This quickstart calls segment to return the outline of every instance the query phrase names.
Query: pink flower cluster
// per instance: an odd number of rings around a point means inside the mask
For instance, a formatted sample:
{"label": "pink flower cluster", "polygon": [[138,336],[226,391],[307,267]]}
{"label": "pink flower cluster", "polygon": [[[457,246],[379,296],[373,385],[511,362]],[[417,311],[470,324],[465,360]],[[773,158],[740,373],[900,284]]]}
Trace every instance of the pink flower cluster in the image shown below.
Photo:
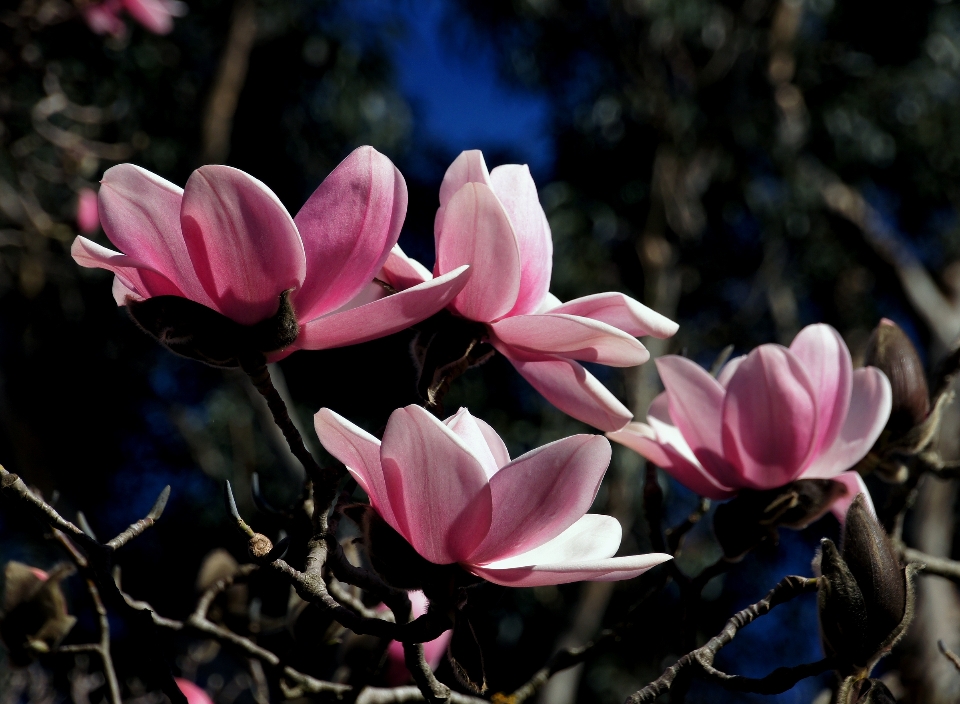
{"label": "pink flower cluster", "polygon": [[80,235],[71,247],[74,258],[81,266],[105,268],[115,273],[114,294],[118,304],[163,295],[181,296],[202,304],[242,324],[251,325],[276,313],[281,293],[291,291],[301,335],[282,355],[297,349],[322,349],[358,343],[400,331],[442,309],[465,284],[469,268],[463,265],[446,275],[388,297],[374,278],[397,242],[408,204],[405,180],[389,159],[370,147],[361,147],[348,156],[313,193],[294,219],[267,186],[242,171],[224,165],[203,166],[192,174],[183,190],[144,169],[124,163],[105,172],[99,193],[99,217],[106,236],[121,252],[112,251]]}
{"label": "pink flower cluster", "polygon": [[156,34],[166,34],[173,30],[173,18],[185,15],[188,7],[178,0],[104,0],[85,6],[82,11],[83,17],[90,29],[97,34],[108,34],[119,37],[126,33],[126,26],[120,16],[124,11],[149,31]]}
{"label": "pink flower cluster", "polygon": [[804,327],[788,348],[769,343],[727,363],[716,379],[698,365],[680,356],[666,356],[655,361],[666,390],[651,403],[646,423],[634,423],[607,436],[637,451],[698,494],[713,499],[727,499],[742,489],[771,489],[798,479],[837,479],[847,484],[848,494],[833,507],[841,519],[850,503],[860,491],[869,496],[857,471],[847,471],[867,454],[885,426],[891,411],[891,386],[884,373],[873,367],[853,370],[849,350],[837,331],[826,324]]}
{"label": "pink flower cluster", "polygon": [[563,303],[550,293],[553,247],[550,229],[527,165],[502,165],[489,173],[480,151],[465,151],[448,168],[440,190],[440,204],[435,221],[436,262],[433,273],[395,248],[381,276],[400,291],[447,274],[468,263],[474,274],[448,307],[452,312],[467,319],[486,324],[491,344],[550,402],[569,415],[603,430],[618,430],[632,419],[633,414],[576,360],[621,367],[637,366],[650,358],[637,336],[669,337],[678,330],[677,324],[622,293],[600,293]]}

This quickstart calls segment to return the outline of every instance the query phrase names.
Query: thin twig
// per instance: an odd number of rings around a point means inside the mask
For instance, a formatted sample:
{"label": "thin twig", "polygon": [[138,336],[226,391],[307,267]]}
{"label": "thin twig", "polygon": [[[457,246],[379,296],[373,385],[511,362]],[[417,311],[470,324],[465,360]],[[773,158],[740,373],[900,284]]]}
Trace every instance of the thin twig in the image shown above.
{"label": "thin twig", "polygon": [[131,540],[140,535],[149,528],[152,527],[161,516],[164,510],[170,495],[171,488],[168,484],[161,492],[147,516],[131,525],[129,527],[106,544],[112,550],[116,550],[123,546]]}
{"label": "thin twig", "polygon": [[720,679],[734,677],[737,689],[744,691],[755,691],[751,686],[756,686],[763,692],[770,693],[774,681],[783,688],[775,691],[784,691],[801,679],[830,668],[824,661],[794,668],[781,668],[765,678],[758,680],[727,675],[712,668],[712,662],[719,650],[732,641],[739,630],[756,619],[766,614],[776,606],[797,596],[815,591],[817,587],[817,579],[789,575],[782,580],[760,601],[744,609],[729,619],[722,631],[703,646],[683,656],[658,679],[627,698],[627,704],[639,704],[653,702],[662,694],[671,688],[678,674],[690,665],[710,666],[707,674]]}
{"label": "thin twig", "polygon": [[923,572],[943,577],[960,584],[960,562],[945,558],[937,557],[906,546],[901,546],[901,555],[903,560],[908,563],[920,563],[924,565]]}
{"label": "thin twig", "polygon": [[676,526],[670,529],[665,532],[667,551],[670,555],[675,555],[679,549],[683,539],[688,532],[700,521],[710,508],[710,500],[702,497],[696,510],[691,513],[686,519]]}
{"label": "thin twig", "polygon": [[942,640],[938,640],[938,646],[941,652],[954,666],[960,672],[960,657],[946,646]]}

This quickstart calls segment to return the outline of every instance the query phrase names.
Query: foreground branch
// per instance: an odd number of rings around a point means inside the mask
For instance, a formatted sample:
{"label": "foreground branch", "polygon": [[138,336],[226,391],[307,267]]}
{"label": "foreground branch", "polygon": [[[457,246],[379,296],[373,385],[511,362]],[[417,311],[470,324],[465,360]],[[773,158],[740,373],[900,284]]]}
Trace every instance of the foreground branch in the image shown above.
{"label": "foreground branch", "polygon": [[780,668],[766,677],[757,680],[723,673],[712,667],[713,660],[721,649],[732,641],[740,629],[767,613],[776,606],[803,594],[815,592],[818,580],[796,576],[788,576],[782,580],[760,601],[740,611],[730,619],[720,633],[703,646],[683,656],[658,679],[626,699],[626,704],[640,704],[653,702],[662,694],[671,688],[677,676],[685,669],[694,664],[698,665],[710,676],[720,681],[726,686],[742,691],[762,693],[775,693],[785,691],[802,679],[829,669],[831,664],[826,660],[793,668]]}

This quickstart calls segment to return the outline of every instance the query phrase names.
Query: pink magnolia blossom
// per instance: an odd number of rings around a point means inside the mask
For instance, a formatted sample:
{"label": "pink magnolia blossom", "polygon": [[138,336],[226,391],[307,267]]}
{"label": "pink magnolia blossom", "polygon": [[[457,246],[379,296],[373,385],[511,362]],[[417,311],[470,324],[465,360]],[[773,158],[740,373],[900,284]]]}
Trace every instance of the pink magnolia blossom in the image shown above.
{"label": "pink magnolia blossom", "polygon": [[166,34],[173,30],[173,18],[185,15],[188,7],[177,0],[103,0],[105,1],[88,5],[81,11],[88,26],[94,33],[121,36],[126,33],[126,26],[120,17],[121,12],[125,10],[135,20],[150,32],[157,34]]}
{"label": "pink magnolia blossom", "polygon": [[184,190],[131,163],[112,167],[104,175],[99,193],[99,209],[104,233],[121,252],[113,251],[81,236],[73,242],[72,255],[81,266],[105,268],[115,273],[114,296],[118,304],[163,295],[181,296],[207,306],[241,324],[250,325],[276,314],[282,292],[293,291],[291,298],[301,330],[296,342],[282,354],[298,349],[323,349],[362,342],[396,332],[439,311],[459,292],[467,278],[467,266],[389,297],[373,280],[396,243],[406,211],[407,195],[404,179],[389,159],[370,147],[361,147],[348,156],[313,193],[294,219],[268,187],[246,173],[227,166],[209,165],[192,172]]}
{"label": "pink magnolia blossom", "polygon": [[213,704],[212,700],[205,690],[188,680],[181,678],[174,678],[177,685],[180,690],[187,699],[188,704]]}
{"label": "pink magnolia blossom", "polygon": [[[480,151],[465,151],[449,166],[440,189],[440,206],[435,219],[436,264],[432,276],[445,274],[464,264],[471,265],[474,274],[450,305],[450,310],[465,318],[486,324],[489,340],[546,399],[569,415],[603,430],[618,430],[633,418],[628,409],[575,359],[619,367],[635,366],[648,360],[649,354],[635,336],[669,337],[677,331],[677,324],[621,293],[600,293],[562,303],[549,293],[553,250],[551,232],[527,165],[501,165],[489,173]],[[431,279],[431,273],[396,247],[380,276],[400,290]]]}
{"label": "pink magnolia blossom", "polygon": [[[390,686],[397,686],[405,684],[410,681],[411,676],[405,664],[403,645],[397,641],[391,641],[388,646],[387,655],[386,680]],[[426,662],[434,671],[441,661],[448,647],[453,631],[447,630],[435,639],[423,644]],[[412,617],[418,617],[427,613],[428,601],[422,591],[410,591],[409,596],[412,608]]]}
{"label": "pink magnolia blossom", "polygon": [[850,502],[861,492],[869,496],[858,473],[849,469],[867,454],[885,426],[891,410],[891,386],[884,373],[873,367],[853,370],[849,351],[840,335],[828,324],[806,326],[796,337],[789,348],[767,343],[728,363],[716,379],[695,363],[680,356],[666,356],[655,361],[666,391],[653,399],[645,423],[636,422],[607,436],[632,448],[698,494],[713,499],[727,499],[742,489],[771,489],[799,479],[836,479],[847,484],[848,494],[834,504],[833,510],[842,518]]}
{"label": "pink magnolia blossom", "polygon": [[96,232],[99,228],[100,224],[97,193],[93,190],[89,188],[83,188],[78,191],[77,200],[76,220],[78,229],[85,234]]}
{"label": "pink magnolia blossom", "polygon": [[600,435],[576,435],[542,446],[512,461],[502,440],[489,425],[471,416],[465,408],[442,423],[423,408],[413,405],[394,411],[388,420],[382,442],[327,408],[319,410],[314,419],[320,441],[329,452],[342,462],[369,496],[373,509],[425,559],[436,564],[459,563],[464,569],[488,581],[507,586],[539,586],[586,580],[613,581],[631,578],[671,558],[663,553],[615,557],[621,541],[621,524],[610,516],[587,514],[611,458],[610,443]]}

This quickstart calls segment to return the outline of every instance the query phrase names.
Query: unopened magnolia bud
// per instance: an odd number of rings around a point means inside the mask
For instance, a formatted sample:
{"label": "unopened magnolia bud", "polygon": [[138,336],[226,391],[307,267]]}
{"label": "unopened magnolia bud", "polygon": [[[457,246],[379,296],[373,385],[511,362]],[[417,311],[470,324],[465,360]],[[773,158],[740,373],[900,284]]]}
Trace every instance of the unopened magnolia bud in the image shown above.
{"label": "unopened magnolia bud", "polygon": [[843,533],[842,554],[829,539],[822,540],[821,571],[818,590],[819,614],[823,644],[827,654],[837,662],[837,670],[846,675],[871,667],[881,655],[889,650],[905,629],[911,610],[908,577],[882,528],[867,507],[862,495],[856,498],[847,512]]}
{"label": "unopened magnolia bud", "polygon": [[778,538],[777,528],[782,527],[798,529],[805,527],[825,514],[836,499],[847,493],[844,483],[827,479],[796,480],[782,487],[763,491],[743,490],[732,500],[717,507],[714,517],[714,531],[727,559],[738,559],[764,541],[777,542]]}
{"label": "unopened magnolia bud", "polygon": [[297,338],[299,328],[288,291],[280,296],[277,312],[271,317],[252,325],[242,325],[216,311],[189,299],[174,295],[152,297],[141,301],[128,301],[127,310],[132,319],[145,331],[174,353],[218,367],[237,367],[242,359],[254,354],[263,354],[287,347]]}
{"label": "unopened magnolia bud", "polygon": [[48,652],[56,647],[76,623],[76,618],[68,614],[66,602],[60,586],[60,580],[73,572],[72,566],[66,565],[59,566],[48,574],[20,562],[8,562],[4,570],[3,614],[0,618],[0,637],[7,646],[11,662],[17,665],[26,665],[39,653]]}
{"label": "unopened magnolia bud", "polygon": [[921,360],[913,344],[900,327],[888,319],[882,319],[870,336],[865,354],[865,364],[876,367],[882,371],[890,381],[892,390],[892,410],[887,426],[893,438],[898,438],[924,421],[930,410],[929,391]]}

